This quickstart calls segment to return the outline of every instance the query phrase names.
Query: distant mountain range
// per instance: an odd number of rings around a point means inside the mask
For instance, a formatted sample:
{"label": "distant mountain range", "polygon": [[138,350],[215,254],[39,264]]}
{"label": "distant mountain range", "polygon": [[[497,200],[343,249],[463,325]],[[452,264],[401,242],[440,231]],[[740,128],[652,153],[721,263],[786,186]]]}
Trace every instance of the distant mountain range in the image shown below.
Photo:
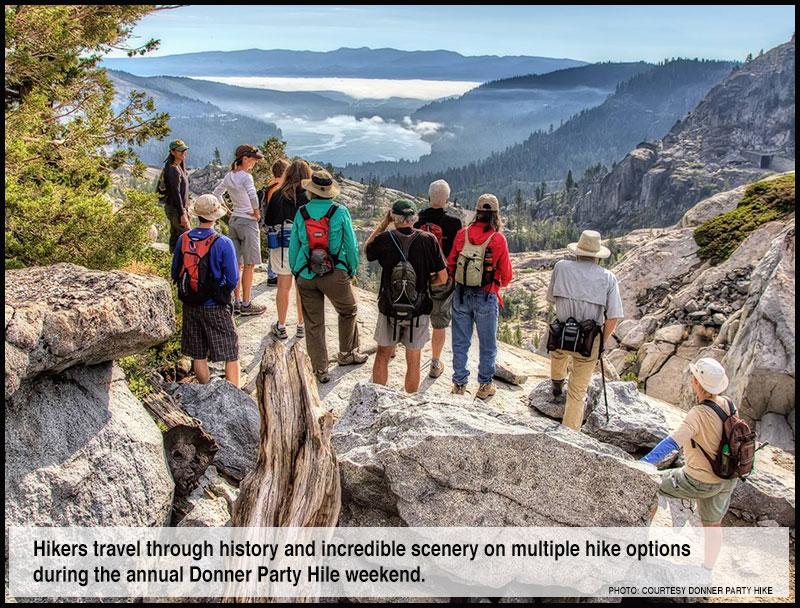
{"label": "distant mountain range", "polygon": [[[545,130],[534,132],[523,142],[478,162],[470,163],[462,167],[416,175],[410,174],[417,163],[386,163],[379,166],[384,172],[394,167],[396,173],[379,175],[384,185],[413,193],[424,192],[432,179],[445,178],[459,197],[473,198],[479,192],[489,191],[509,198],[520,188],[524,196],[532,197],[535,186],[544,181],[562,181],[570,169],[576,178],[586,169],[599,163],[610,165],[620,159],[640,141],[660,138],[680,119],[696,106],[708,91],[728,75],[735,64],[731,62],[696,60],[675,60],[651,68],[618,85],[614,93],[599,106],[583,110],[552,132]],[[344,173],[354,177],[356,167],[350,167]]]}
{"label": "distant mountain range", "polygon": [[274,76],[297,77],[351,77],[364,78],[486,81],[531,74],[540,74],[582,65],[586,62],[565,58],[553,58],[533,56],[465,56],[455,52],[442,50],[428,51],[404,51],[388,48],[374,49],[363,48],[341,48],[329,52],[253,49],[234,51],[214,51],[156,57],[107,58],[101,63],[106,68],[124,71],[141,76],[171,75],[176,76]]}

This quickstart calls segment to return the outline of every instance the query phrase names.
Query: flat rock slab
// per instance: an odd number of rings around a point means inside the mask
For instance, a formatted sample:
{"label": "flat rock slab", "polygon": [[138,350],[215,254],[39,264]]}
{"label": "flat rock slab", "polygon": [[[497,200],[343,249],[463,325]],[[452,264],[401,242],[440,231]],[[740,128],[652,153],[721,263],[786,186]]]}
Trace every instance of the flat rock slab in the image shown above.
{"label": "flat rock slab", "polygon": [[636,526],[649,524],[651,508],[657,500],[658,478],[651,467],[635,461],[622,451],[542,417],[496,412],[490,404],[442,397],[414,398],[370,383],[356,386],[349,407],[334,429],[334,443],[340,463],[342,478],[343,510],[339,525],[366,526],[388,521],[410,526]]}
{"label": "flat rock slab", "polygon": [[110,363],[89,367],[76,367],[60,374],[24,383],[6,404],[5,417],[6,456],[5,471],[5,508],[6,526],[164,526],[170,516],[174,485],[165,459],[161,433],[142,405],[129,391],[123,373]]}
{"label": "flat rock slab", "polygon": [[5,330],[5,398],[12,396],[22,381],[44,372],[59,372],[78,364],[91,365],[113,360],[144,350],[169,338],[175,330],[175,314],[170,285],[159,277],[115,271],[109,272],[94,271],[72,264],[58,264],[53,266],[6,271]]}
{"label": "flat rock slab", "polygon": [[173,394],[187,413],[200,421],[207,432],[214,437],[219,446],[214,462],[219,471],[236,480],[240,480],[255,467],[259,439],[260,419],[257,403],[247,394],[222,378],[214,378],[207,384],[191,384],[173,385]]}

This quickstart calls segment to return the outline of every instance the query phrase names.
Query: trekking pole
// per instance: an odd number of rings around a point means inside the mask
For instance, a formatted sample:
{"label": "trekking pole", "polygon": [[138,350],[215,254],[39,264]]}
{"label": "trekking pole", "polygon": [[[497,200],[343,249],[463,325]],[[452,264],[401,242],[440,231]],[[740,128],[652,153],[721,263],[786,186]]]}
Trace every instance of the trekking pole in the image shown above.
{"label": "trekking pole", "polygon": [[604,368],[602,351],[599,356],[600,361],[601,373],[601,379],[604,399],[605,405],[606,414],[606,418],[607,424],[609,421],[609,414],[607,398],[606,389]]}

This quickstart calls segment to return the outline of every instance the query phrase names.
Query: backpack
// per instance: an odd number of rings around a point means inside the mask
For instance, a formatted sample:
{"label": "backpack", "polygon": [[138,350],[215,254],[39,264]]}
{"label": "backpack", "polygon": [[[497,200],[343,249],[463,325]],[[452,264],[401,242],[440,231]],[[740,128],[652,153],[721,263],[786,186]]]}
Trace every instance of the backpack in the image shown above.
{"label": "backpack", "polygon": [[216,232],[203,239],[192,239],[187,233],[182,234],[180,248],[182,256],[182,262],[177,283],[178,298],[183,302],[191,304],[202,304],[212,298],[219,304],[229,304],[230,294],[225,296],[213,276],[211,270],[209,253],[213,244],[220,235]]}
{"label": "backpack", "polygon": [[411,235],[404,235],[395,231],[388,232],[390,238],[400,253],[401,259],[392,267],[387,285],[381,295],[382,307],[387,313],[388,317],[394,321],[393,328],[393,341],[397,339],[397,326],[409,325],[409,339],[413,341],[413,319],[418,319],[420,310],[426,296],[425,292],[417,292],[417,274],[413,266],[407,258],[412,244],[419,235],[419,231],[414,230]]}
{"label": "backpack", "polygon": [[335,268],[336,264],[342,262],[337,255],[329,252],[330,220],[339,208],[338,204],[332,203],[324,216],[317,220],[311,217],[305,205],[301,206],[298,211],[303,218],[308,242],[309,250],[307,262],[304,268],[308,268],[315,276],[323,276],[329,273]]}
{"label": "backpack", "polygon": [[726,398],[730,407],[731,415],[726,414],[718,404],[710,400],[705,400],[701,402],[712,409],[722,421],[723,425],[722,434],[716,457],[712,458],[699,444],[692,440],[692,446],[699,448],[709,462],[715,475],[723,479],[739,478],[744,479],[752,472],[755,458],[755,434],[746,423],[737,415],[737,411],[733,402]]}
{"label": "backpack", "polygon": [[483,287],[494,282],[495,269],[490,256],[487,260],[487,252],[488,246],[493,237],[489,237],[481,245],[476,245],[470,242],[467,229],[465,227],[465,240],[464,245],[458,256],[454,278],[456,283],[468,287]]}
{"label": "backpack", "polygon": [[428,232],[435,236],[438,242],[440,249],[444,250],[443,249],[443,232],[441,227],[437,224],[429,222],[427,222],[420,225],[418,229],[423,231]]}

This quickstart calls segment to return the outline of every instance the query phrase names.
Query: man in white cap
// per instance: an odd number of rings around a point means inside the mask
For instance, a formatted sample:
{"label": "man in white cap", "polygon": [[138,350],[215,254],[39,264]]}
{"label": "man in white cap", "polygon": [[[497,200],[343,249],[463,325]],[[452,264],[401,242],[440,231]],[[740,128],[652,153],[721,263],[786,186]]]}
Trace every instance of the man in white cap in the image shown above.
{"label": "man in white cap", "polygon": [[[599,265],[600,260],[610,257],[610,250],[601,244],[601,234],[592,230],[584,230],[577,243],[570,243],[567,248],[576,258],[560,260],[554,267],[547,293],[547,301],[555,305],[555,315],[561,326],[573,319],[585,328],[594,321],[594,328],[585,330],[595,336],[584,354],[569,348],[550,349],[551,375],[554,397],[562,396],[564,381],[567,380],[567,397],[562,423],[579,432],[584,416],[584,398],[599,356],[623,314],[618,282],[614,274]],[[570,358],[572,362],[572,371],[567,379],[567,371]],[[548,345],[554,342],[552,325]]]}
{"label": "man in white cap", "polygon": [[214,194],[204,194],[196,199],[190,212],[199,218],[199,227],[183,233],[178,239],[173,256],[172,267],[172,279],[178,286],[178,294],[183,303],[181,350],[183,354],[192,358],[195,375],[199,383],[208,383],[210,379],[208,361],[225,361],[225,378],[238,388],[240,379],[238,336],[233,320],[231,295],[239,280],[239,267],[233,242],[227,237],[214,231],[214,222],[230,212]]}
{"label": "man in white cap", "polygon": [[737,478],[723,479],[715,475],[710,460],[716,459],[723,433],[723,420],[715,410],[715,404],[727,417],[734,413],[731,401],[722,395],[729,382],[724,368],[719,362],[711,358],[701,358],[695,363],[690,363],[691,385],[698,402],[688,413],[678,428],[658,444],[640,460],[656,465],[664,461],[679,449],[683,450],[685,463],[683,467],[666,471],[660,487],[662,493],[678,498],[697,501],[699,515],[705,530],[706,544],[704,568],[713,569],[721,544],[721,522],[728,509],[733,491],[737,484]]}

